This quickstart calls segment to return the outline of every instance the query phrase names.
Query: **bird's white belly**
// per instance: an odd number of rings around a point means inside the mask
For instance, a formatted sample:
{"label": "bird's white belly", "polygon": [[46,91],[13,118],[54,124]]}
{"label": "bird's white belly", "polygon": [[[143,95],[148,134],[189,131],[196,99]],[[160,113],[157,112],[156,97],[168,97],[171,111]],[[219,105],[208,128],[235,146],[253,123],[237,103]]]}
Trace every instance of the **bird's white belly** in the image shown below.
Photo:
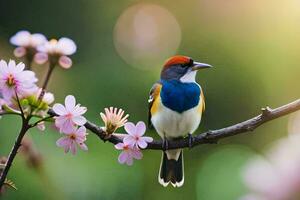
{"label": "bird's white belly", "polygon": [[201,120],[201,112],[199,112],[199,106],[197,106],[186,111],[182,113],[179,113],[172,110],[168,108],[161,104],[160,105],[159,112],[157,112],[153,115],[152,116],[151,121],[153,125],[158,133],[162,138],[166,137],[167,139],[180,137],[182,136],[186,136],[187,134],[195,132],[199,125]]}

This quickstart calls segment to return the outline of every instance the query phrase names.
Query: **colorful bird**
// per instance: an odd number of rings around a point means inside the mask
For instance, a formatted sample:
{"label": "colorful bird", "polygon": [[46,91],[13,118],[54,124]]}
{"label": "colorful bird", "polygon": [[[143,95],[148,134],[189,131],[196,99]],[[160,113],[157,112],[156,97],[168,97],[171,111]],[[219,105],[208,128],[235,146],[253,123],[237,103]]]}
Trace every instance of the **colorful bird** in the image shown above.
{"label": "colorful bird", "polygon": [[164,141],[163,147],[164,151],[162,157],[158,179],[159,183],[166,187],[170,183],[175,187],[179,187],[183,185],[184,181],[184,174],[183,153],[181,149],[168,150],[168,141],[188,136],[189,138],[189,144],[191,148],[193,140],[192,134],[198,127],[200,123],[202,114],[205,108],[205,105],[203,92],[199,84],[195,80],[197,71],[201,69],[213,67],[211,65],[194,61],[190,57],[178,55],[172,57],[167,60],[161,72],[160,80],[154,84],[150,92],[149,105],[149,128],[154,127],[159,135]]}

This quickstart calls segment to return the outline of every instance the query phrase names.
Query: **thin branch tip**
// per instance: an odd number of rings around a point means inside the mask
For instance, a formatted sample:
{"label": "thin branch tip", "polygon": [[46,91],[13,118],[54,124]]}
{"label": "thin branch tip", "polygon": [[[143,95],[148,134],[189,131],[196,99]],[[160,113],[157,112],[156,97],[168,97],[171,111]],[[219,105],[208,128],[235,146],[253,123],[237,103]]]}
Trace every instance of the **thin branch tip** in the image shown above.
{"label": "thin branch tip", "polygon": [[272,109],[268,106],[265,107],[261,109],[263,117],[264,115],[265,117],[270,115],[271,112],[272,114]]}

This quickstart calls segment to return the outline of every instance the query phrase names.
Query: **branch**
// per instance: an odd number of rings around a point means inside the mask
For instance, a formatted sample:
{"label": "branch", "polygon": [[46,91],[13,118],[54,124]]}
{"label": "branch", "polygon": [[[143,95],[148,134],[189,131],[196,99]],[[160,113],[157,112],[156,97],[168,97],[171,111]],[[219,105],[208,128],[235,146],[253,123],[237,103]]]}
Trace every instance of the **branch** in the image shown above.
{"label": "branch", "polygon": [[[286,115],[296,111],[300,109],[300,98],[298,100],[274,109],[267,107],[261,109],[263,113],[259,115],[245,121],[223,128],[215,130],[211,130],[195,136],[192,143],[192,147],[203,144],[217,143],[219,139],[236,135],[242,133],[252,131],[261,125],[267,122],[272,120]],[[98,136],[102,140],[105,142],[108,141],[114,144],[122,142],[122,138],[112,135],[107,140],[107,136],[104,130],[100,127],[88,121],[85,125],[85,127]],[[168,141],[168,149],[172,149],[183,148],[189,147],[189,141],[187,137],[182,139]],[[155,141],[148,143],[148,145],[146,149],[163,150],[163,140]],[[56,116],[53,110],[49,110],[48,114],[52,116]]]}

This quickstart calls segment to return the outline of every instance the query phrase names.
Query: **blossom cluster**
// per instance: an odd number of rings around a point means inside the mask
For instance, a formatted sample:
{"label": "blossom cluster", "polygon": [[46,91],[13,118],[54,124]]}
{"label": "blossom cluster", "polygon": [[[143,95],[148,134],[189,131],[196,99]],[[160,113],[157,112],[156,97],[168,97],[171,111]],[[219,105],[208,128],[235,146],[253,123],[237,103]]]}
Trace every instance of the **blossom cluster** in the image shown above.
{"label": "blossom cluster", "polygon": [[79,104],[76,104],[76,100],[74,96],[68,95],[65,99],[65,105],[57,103],[53,105],[53,111],[58,115],[55,120],[55,125],[64,136],[57,141],[56,143],[59,147],[63,147],[66,153],[70,151],[72,154],[76,154],[77,149],[76,144],[83,150],[89,150],[85,143],[87,134],[84,125],[87,121],[83,114],[87,111],[87,107],[83,107]]}
{"label": "blossom cluster", "polygon": [[38,33],[31,34],[30,32],[24,30],[18,32],[13,36],[11,37],[10,42],[17,47],[14,51],[14,55],[20,58],[25,57],[31,60],[32,59],[38,64],[43,64],[49,61],[53,66],[57,64],[62,67],[66,69],[72,67],[72,60],[69,56],[75,53],[77,48],[73,40],[69,39],[70,38],[63,37],[57,40],[56,39],[52,39],[48,41],[46,37],[42,34]]}
{"label": "blossom cluster", "polygon": [[[35,73],[30,70],[30,66],[26,66],[22,62],[17,64],[12,60],[8,61],[0,60],[0,111],[12,112],[20,114],[29,119],[33,116],[42,119],[33,124],[41,130],[45,129],[45,120],[47,117],[49,108],[54,101],[54,94],[45,91],[48,80],[45,80],[42,88],[37,85],[38,80]],[[75,43],[71,39],[64,37],[58,40],[54,39],[48,40],[43,34],[37,33],[32,34],[27,31],[20,31],[10,38],[10,42],[15,46],[14,55],[19,58],[24,58],[27,64],[31,64],[33,61],[38,64],[49,63],[49,68],[59,65],[64,68],[70,68],[72,64],[72,60],[68,57],[76,52],[77,48]],[[132,165],[134,159],[142,159],[142,154],[141,149],[146,148],[149,142],[154,140],[150,137],[145,137],[146,126],[144,122],[139,121],[136,125],[128,121],[129,114],[124,115],[124,110],[112,107],[104,109],[104,113],[99,113],[105,125],[103,128],[106,134],[107,140],[119,128],[124,126],[125,130],[128,134],[122,134],[122,142],[115,145],[115,148],[122,151],[118,159],[121,164]],[[55,126],[62,135],[62,137],[56,141],[57,146],[62,147],[66,153],[70,152],[75,155],[78,147],[83,150],[89,150],[85,143],[87,139],[87,133],[85,125],[87,121],[83,115],[87,112],[87,108],[77,104],[74,96],[68,94],[65,98],[64,105],[59,103],[53,105],[52,110],[56,113],[55,120]]]}
{"label": "blossom cluster", "polygon": [[135,126],[132,122],[128,122],[129,115],[127,113],[124,117],[124,110],[111,107],[109,108],[105,108],[105,113],[99,113],[105,125],[106,126],[102,128],[106,131],[108,138],[112,134],[119,128],[124,126],[125,130],[128,134],[118,134],[118,136],[122,138],[122,142],[115,145],[116,150],[122,150],[118,158],[119,163],[123,164],[132,165],[134,159],[142,159],[142,154],[141,150],[147,147],[148,143],[154,140],[150,137],[143,136],[146,130],[146,126],[144,122],[140,121]]}
{"label": "blossom cluster", "polygon": [[131,122],[129,122],[125,123],[124,128],[125,126],[125,130],[128,134],[125,135],[122,143],[115,144],[115,148],[122,151],[118,158],[119,163],[124,164],[125,162],[128,166],[133,164],[133,159],[140,159],[142,158],[142,154],[141,149],[145,149],[149,143],[153,141],[153,138],[145,136],[142,135],[144,135],[146,130],[146,126],[144,122],[140,121],[135,125]]}

